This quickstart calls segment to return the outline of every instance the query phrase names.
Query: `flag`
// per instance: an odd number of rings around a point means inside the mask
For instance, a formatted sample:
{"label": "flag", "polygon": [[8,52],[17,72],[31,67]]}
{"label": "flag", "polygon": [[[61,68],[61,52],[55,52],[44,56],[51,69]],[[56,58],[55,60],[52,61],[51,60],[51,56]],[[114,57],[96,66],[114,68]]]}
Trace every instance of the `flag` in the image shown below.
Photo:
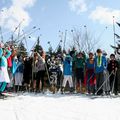
{"label": "flag", "polygon": [[120,40],[120,36],[118,34],[114,33],[114,34],[118,40],[119,38]]}
{"label": "flag", "polygon": [[120,23],[116,22],[116,23],[120,28]]}

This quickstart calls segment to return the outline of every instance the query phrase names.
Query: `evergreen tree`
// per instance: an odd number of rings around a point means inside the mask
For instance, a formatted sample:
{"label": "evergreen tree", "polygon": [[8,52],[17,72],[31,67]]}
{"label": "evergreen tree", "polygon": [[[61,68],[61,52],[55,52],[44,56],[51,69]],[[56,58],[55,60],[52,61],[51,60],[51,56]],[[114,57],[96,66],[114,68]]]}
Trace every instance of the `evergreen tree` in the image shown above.
{"label": "evergreen tree", "polygon": [[41,56],[43,50],[42,46],[40,44],[40,40],[38,36],[36,47],[35,45],[34,50],[34,52],[38,52]]}
{"label": "evergreen tree", "polygon": [[57,49],[56,55],[57,54],[62,54],[62,46],[60,44]]}
{"label": "evergreen tree", "polygon": [[21,42],[18,47],[18,54],[16,55],[21,56],[27,56],[27,48],[26,50],[25,46],[23,42]]}

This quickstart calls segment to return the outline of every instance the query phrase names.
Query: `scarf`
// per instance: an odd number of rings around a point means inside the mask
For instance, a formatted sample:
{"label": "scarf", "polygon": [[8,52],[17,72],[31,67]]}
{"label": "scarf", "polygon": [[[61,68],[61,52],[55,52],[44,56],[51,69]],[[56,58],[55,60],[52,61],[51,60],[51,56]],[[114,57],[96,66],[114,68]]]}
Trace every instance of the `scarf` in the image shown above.
{"label": "scarf", "polygon": [[101,67],[102,63],[102,56],[98,56],[97,61],[97,66],[100,67]]}

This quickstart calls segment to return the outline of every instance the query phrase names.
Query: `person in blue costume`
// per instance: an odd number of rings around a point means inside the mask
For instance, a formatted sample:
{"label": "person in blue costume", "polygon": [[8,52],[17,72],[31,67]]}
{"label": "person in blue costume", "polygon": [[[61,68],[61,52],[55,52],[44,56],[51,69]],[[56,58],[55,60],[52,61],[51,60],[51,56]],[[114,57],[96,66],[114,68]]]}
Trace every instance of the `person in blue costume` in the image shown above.
{"label": "person in blue costume", "polygon": [[9,82],[10,84],[10,81],[7,68],[8,67],[7,60],[10,56],[11,54],[11,52],[7,49],[3,48],[3,45],[2,47],[0,43],[0,96],[2,96],[2,94],[6,87]]}

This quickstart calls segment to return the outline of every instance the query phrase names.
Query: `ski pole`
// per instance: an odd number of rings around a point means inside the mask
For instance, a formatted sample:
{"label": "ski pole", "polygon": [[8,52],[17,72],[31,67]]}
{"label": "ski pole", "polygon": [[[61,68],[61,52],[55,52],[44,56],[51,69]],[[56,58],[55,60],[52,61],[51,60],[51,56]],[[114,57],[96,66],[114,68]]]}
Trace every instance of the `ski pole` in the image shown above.
{"label": "ski pole", "polygon": [[116,76],[116,71],[117,73],[116,69],[115,72],[114,79],[112,87],[112,91],[111,91],[113,95],[114,89],[115,82]]}
{"label": "ski pole", "polygon": [[113,70],[110,75],[108,77],[98,89],[95,93],[96,95],[99,91],[107,81],[113,73]]}
{"label": "ski pole", "polygon": [[87,91],[88,89],[88,85],[90,80],[93,78],[94,74],[94,72],[87,81],[86,84],[87,82]]}
{"label": "ski pole", "polygon": [[94,75],[94,72],[87,81],[87,84],[89,82]]}

